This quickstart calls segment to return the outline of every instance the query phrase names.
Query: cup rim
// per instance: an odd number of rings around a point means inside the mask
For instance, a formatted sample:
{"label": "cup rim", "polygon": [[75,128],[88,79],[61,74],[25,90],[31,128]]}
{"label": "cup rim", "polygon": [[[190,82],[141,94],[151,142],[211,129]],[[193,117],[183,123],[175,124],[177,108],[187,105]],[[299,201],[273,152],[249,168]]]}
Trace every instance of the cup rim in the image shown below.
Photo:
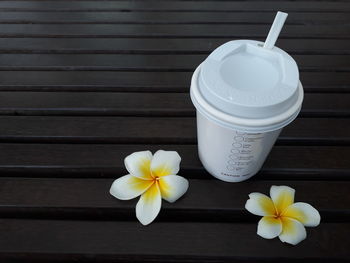
{"label": "cup rim", "polygon": [[198,85],[198,76],[202,65],[199,65],[194,72],[191,79],[190,96],[193,103],[195,107],[199,112],[220,125],[225,127],[239,130],[247,132],[266,132],[280,129],[286,126],[296,118],[300,111],[303,100],[304,94],[302,85],[300,81],[298,87],[298,98],[294,105],[284,112],[275,116],[267,118],[257,119],[240,118],[240,117],[230,115],[218,109],[206,101],[200,92]]}

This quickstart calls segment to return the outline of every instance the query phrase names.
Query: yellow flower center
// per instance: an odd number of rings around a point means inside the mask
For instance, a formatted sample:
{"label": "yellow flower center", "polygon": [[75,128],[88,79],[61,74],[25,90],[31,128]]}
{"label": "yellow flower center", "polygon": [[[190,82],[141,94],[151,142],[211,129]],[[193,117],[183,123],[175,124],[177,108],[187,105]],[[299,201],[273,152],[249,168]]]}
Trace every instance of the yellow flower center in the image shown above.
{"label": "yellow flower center", "polygon": [[276,219],[280,219],[282,216],[283,215],[277,214],[273,217]]}

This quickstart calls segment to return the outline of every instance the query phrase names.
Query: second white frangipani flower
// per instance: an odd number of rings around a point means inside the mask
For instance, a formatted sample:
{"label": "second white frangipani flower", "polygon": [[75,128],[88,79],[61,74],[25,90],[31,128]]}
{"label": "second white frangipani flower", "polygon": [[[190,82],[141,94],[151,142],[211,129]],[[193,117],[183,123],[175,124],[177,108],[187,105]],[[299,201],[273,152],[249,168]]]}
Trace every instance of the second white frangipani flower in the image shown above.
{"label": "second white frangipani flower", "polygon": [[270,197],[257,192],[249,194],[249,198],[246,203],[245,208],[253,214],[263,216],[259,223],[258,222],[257,234],[266,239],[271,239],[278,236],[281,241],[294,245],[297,244],[306,238],[306,233],[305,226],[312,227],[319,225],[320,221],[320,215],[318,211],[308,203],[300,202],[294,203],[295,190],[293,188],[286,186],[271,186],[270,191]]}
{"label": "second white frangipani flower", "polygon": [[121,200],[129,200],[141,195],[136,207],[136,216],[143,225],[148,225],[156,218],[161,208],[162,198],[169,202],[174,202],[184,194],[187,190],[189,185],[188,180],[180,176],[176,175],[179,171],[181,158],[176,151],[167,151],[159,150],[154,155],[149,151],[136,152],[126,157],[124,162],[129,174],[121,177],[114,181],[111,187],[110,192],[113,196]]}

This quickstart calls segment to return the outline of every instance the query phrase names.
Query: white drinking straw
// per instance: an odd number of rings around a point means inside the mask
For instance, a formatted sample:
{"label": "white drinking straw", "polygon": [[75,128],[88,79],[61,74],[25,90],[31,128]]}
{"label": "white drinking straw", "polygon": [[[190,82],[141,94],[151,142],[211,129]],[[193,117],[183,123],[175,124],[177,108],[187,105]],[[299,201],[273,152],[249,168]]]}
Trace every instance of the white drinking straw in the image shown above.
{"label": "white drinking straw", "polygon": [[263,47],[268,49],[272,49],[273,48],[278,37],[284,24],[288,14],[283,12],[278,11],[276,15],[274,20],[267,37]]}

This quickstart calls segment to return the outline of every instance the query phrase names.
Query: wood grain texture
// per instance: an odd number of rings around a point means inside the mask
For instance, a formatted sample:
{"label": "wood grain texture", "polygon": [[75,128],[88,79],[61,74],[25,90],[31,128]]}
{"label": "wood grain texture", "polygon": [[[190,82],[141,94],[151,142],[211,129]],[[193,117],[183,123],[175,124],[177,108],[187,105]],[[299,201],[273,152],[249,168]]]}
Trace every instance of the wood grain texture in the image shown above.
{"label": "wood grain texture", "polygon": [[[193,72],[200,63],[206,59],[207,55],[181,55],[177,54],[173,55],[143,55],[134,54],[130,55],[125,54],[121,55],[111,54],[18,54],[2,54],[0,62],[0,71],[7,70],[13,71],[16,70],[28,70],[33,71],[42,70],[46,71],[50,70],[61,71],[135,71],[184,72]],[[350,71],[350,55],[295,55],[294,58],[298,64],[300,71],[331,72],[346,72]]]}
{"label": "wood grain texture", "polygon": [[[188,92],[190,87],[190,83],[192,72],[124,72],[102,71],[83,71],[78,73],[73,71],[43,71],[26,71],[0,71],[0,91],[101,91],[152,92]],[[306,92],[349,92],[350,88],[350,80],[348,72],[301,72],[301,80]]]}
{"label": "wood grain texture", "polygon": [[[189,39],[171,39],[133,38],[82,38],[78,39],[72,38],[0,38],[0,53],[30,53],[79,54],[87,54],[91,53],[104,54],[195,54],[208,54],[217,47],[232,39],[230,38],[211,38]],[[277,39],[277,45],[291,54],[350,54],[350,40],[328,39]],[[258,39],[264,41],[263,37]]]}
{"label": "wood grain texture", "polygon": [[[196,122],[195,118],[173,117],[172,118],[164,117],[86,117],[26,116],[22,117],[0,116],[0,142],[20,142],[43,143],[141,143],[162,144],[166,143],[175,144],[196,144]],[[299,118],[285,128],[277,141],[277,145],[283,145],[287,144],[296,145],[346,145],[350,144],[350,120],[343,118],[330,119],[326,118]],[[342,129],[333,129],[342,126]]]}
{"label": "wood grain texture", "polygon": [[0,239],[0,257],[7,259],[22,259],[30,260],[45,259],[51,262],[61,260],[123,262],[130,260],[140,262],[150,261],[175,262],[186,260],[197,262],[230,262],[244,258],[245,262],[288,261],[309,260],[314,261],[331,258],[335,262],[343,262],[348,259],[349,253],[347,241],[350,233],[350,223],[322,224],[317,228],[308,228],[308,238],[300,245],[292,248],[282,243],[278,240],[265,240],[256,236],[256,224],[204,223],[157,223],[144,228],[138,222],[116,222],[53,220],[39,220],[1,219],[0,224],[0,229],[3,233]]}
{"label": "wood grain texture", "polygon": [[[27,9],[19,8],[14,9],[1,7],[4,2],[0,2],[0,22],[3,23],[26,24],[271,24],[275,15],[274,11],[262,13],[261,11],[255,12],[241,12],[233,14],[228,12],[225,13],[221,12],[183,12],[175,11],[163,13],[150,11],[139,14],[133,12],[115,11],[106,10],[106,12],[96,11],[91,10],[86,12],[70,10],[69,12],[59,12],[59,10],[49,11],[43,12],[40,8],[33,12]],[[349,25],[350,20],[347,13],[332,12],[322,13],[310,12],[304,13],[293,13],[285,23],[289,25],[311,25],[334,24],[344,23],[344,25]]]}
{"label": "wood grain texture", "polygon": [[[149,150],[155,153],[158,149],[169,150],[176,150],[182,158],[181,169],[181,174],[189,178],[206,179],[214,179],[203,168],[198,158],[197,145],[135,144],[130,145],[120,144],[35,144],[24,144],[2,143],[0,147],[0,168],[1,176],[38,177],[78,177],[83,178],[92,177],[101,178],[110,177],[114,178],[127,173],[123,161],[126,156],[136,151]],[[350,169],[348,157],[350,155],[350,147],[342,146],[274,146],[262,169],[254,178],[261,180],[273,179],[278,180],[349,180]]]}
{"label": "wood grain texture", "polygon": [[[207,38],[230,37],[231,39],[244,38],[248,38],[253,39],[259,37],[265,37],[269,29],[269,25],[222,25],[218,28],[217,25],[172,25],[132,25],[126,24],[122,25],[102,24],[93,24],[89,25],[83,24],[74,24],[70,25],[64,24],[60,25],[52,24],[43,25],[37,24],[3,24],[0,29],[0,37],[43,37],[60,38],[58,37],[73,38],[89,37],[96,38],[100,37],[105,38],[135,37],[158,38]],[[297,38],[344,39],[349,39],[350,27],[345,25],[341,27],[332,25],[286,25],[280,35],[280,38]]]}
{"label": "wood grain texture", "polygon": [[[268,194],[271,185],[287,185],[296,189],[296,201],[302,201],[310,203],[320,211],[323,223],[330,222],[347,222],[350,218],[350,197],[348,193],[350,181],[264,181],[250,180],[241,184],[229,184],[216,180],[207,180],[189,179],[190,189],[183,198],[172,204],[162,201],[162,210],[156,222],[176,222],[255,222],[258,218],[250,214],[243,207],[251,192],[260,192]],[[59,178],[6,178],[0,178],[0,212],[3,217],[50,219],[76,219],[128,221],[135,221],[135,214],[134,209],[138,198],[128,201],[117,200],[109,194],[109,189],[114,179],[79,179],[69,178],[65,179]],[[31,192],[36,194],[27,195]]]}
{"label": "wood grain texture", "polygon": [[42,10],[46,11],[50,10],[65,11],[86,11],[90,10],[107,11],[119,10],[128,11],[144,11],[155,10],[163,12],[172,11],[217,11],[228,12],[257,11],[262,12],[266,11],[270,12],[282,9],[286,11],[309,12],[343,12],[350,11],[350,5],[348,2],[326,1],[316,1],[312,2],[308,1],[230,1],[220,1],[220,5],[215,1],[204,1],[200,3],[197,1],[74,1],[70,2],[64,1],[1,1],[0,8],[13,8],[25,10]]}
{"label": "wood grain texture", "polygon": [[[45,115],[70,116],[74,115],[85,116],[158,116],[163,116],[184,117],[195,116],[195,109],[191,101],[188,93],[137,93],[125,92],[121,93],[101,92],[0,92],[0,115],[24,115],[28,116],[35,115]],[[326,94],[320,93],[306,93],[304,97],[303,107],[299,117],[350,117],[350,110],[349,106],[350,94],[344,93],[330,93]]]}

